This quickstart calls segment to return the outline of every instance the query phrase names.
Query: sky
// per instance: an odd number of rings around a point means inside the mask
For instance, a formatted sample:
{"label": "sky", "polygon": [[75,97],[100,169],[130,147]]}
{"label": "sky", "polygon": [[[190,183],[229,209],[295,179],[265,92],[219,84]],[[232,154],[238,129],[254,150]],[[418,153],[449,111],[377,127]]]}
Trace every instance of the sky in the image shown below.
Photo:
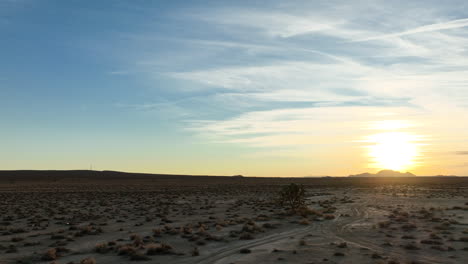
{"label": "sky", "polygon": [[464,0],[436,1],[208,1],[122,1],[0,0],[0,169],[88,169],[142,172],[221,175],[297,176],[345,175],[391,169],[413,172],[418,175],[468,175],[468,2]]}

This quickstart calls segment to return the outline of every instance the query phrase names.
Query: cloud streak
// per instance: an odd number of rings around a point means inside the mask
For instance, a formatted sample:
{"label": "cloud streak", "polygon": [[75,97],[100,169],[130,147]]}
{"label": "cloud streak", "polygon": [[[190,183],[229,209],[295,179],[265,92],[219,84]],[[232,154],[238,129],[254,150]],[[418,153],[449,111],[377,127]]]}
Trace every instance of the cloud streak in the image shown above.
{"label": "cloud streak", "polygon": [[359,39],[354,40],[351,42],[362,42],[376,40],[380,40],[390,38],[400,37],[410,35],[429,32],[460,28],[468,26],[468,18],[460,19],[454,20],[422,26],[396,33],[387,34]]}

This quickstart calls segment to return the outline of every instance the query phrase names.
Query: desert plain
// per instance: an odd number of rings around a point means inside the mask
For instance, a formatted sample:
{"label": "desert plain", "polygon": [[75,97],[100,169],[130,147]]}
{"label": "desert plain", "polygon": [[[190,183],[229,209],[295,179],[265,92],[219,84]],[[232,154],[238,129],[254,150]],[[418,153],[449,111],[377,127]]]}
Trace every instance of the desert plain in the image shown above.
{"label": "desert plain", "polygon": [[[130,263],[257,263],[448,263],[468,263],[468,177],[406,177],[356,178],[347,177],[297,178],[266,178],[130,174],[107,172],[77,171],[34,174],[1,173],[0,182],[0,264],[19,263],[93,264]],[[278,202],[279,191],[290,183],[305,186],[305,208],[293,211]]]}

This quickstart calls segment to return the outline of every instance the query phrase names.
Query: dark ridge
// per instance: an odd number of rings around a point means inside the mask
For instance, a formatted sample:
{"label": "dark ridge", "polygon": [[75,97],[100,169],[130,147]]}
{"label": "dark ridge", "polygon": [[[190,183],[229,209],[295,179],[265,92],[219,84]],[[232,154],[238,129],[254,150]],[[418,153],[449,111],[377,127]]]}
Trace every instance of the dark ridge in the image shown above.
{"label": "dark ridge", "polygon": [[[13,179],[17,180],[26,179],[48,179],[55,178],[68,179],[72,178],[91,179],[118,179],[122,178],[126,179],[130,178],[139,179],[151,178],[166,179],[182,178],[191,177],[214,177],[207,175],[192,175],[170,174],[162,174],[140,173],[135,173],[115,171],[110,171],[106,170],[102,171],[88,170],[0,170],[0,179]],[[219,177],[229,177],[227,176],[216,176]]]}

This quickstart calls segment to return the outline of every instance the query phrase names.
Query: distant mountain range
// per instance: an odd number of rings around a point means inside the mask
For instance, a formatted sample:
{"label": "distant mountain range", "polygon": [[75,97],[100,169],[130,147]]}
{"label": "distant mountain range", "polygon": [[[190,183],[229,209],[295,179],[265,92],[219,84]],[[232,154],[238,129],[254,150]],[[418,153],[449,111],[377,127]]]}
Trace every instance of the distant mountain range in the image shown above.
{"label": "distant mountain range", "polygon": [[[0,180],[11,179],[19,180],[20,179],[58,179],[67,178],[78,179],[82,178],[85,179],[89,178],[96,179],[116,179],[123,178],[146,179],[150,178],[155,179],[187,179],[187,177],[207,177],[212,179],[213,177],[230,178],[240,179],[245,178],[255,178],[255,176],[231,175],[233,176],[219,175],[191,175],[169,174],[136,173],[113,171],[73,170],[0,170]],[[354,175],[350,175],[347,177],[415,177],[417,176],[409,172],[402,173],[397,171],[389,170],[383,170],[373,174],[368,172]],[[307,176],[306,178],[347,178],[345,177],[319,176]],[[434,176],[424,176],[427,177],[441,177],[445,178],[452,177],[460,177],[453,175],[438,175]],[[277,177],[263,177],[266,178],[279,178]]]}
{"label": "distant mountain range", "polygon": [[415,177],[417,176],[409,172],[402,173],[398,171],[388,170],[382,170],[377,173],[373,174],[368,172],[354,175],[350,175],[347,177]]}

